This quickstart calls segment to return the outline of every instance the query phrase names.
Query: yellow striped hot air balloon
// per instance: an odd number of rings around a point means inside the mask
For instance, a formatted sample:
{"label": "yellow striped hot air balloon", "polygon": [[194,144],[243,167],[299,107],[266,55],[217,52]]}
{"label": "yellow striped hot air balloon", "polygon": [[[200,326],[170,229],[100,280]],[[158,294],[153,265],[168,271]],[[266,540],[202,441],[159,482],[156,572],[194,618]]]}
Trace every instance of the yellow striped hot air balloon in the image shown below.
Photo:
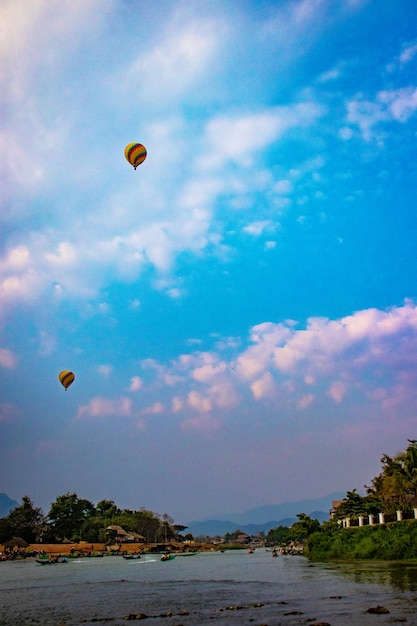
{"label": "yellow striped hot air balloon", "polygon": [[58,377],[65,390],[67,390],[70,385],[74,382],[75,378],[75,377],[74,373],[68,370],[63,370],[65,371],[61,371]]}
{"label": "yellow striped hot air balloon", "polygon": [[130,164],[136,169],[138,165],[139,165],[146,159],[147,153],[146,147],[139,143],[131,143],[126,146],[124,153],[125,157]]}

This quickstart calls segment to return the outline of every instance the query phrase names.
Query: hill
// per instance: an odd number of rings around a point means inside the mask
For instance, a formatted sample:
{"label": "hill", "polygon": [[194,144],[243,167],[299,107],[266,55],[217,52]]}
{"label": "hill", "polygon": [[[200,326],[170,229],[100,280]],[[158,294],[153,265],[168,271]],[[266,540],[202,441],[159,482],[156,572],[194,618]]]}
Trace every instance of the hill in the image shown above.
{"label": "hill", "polygon": [[234,532],[238,529],[250,535],[256,534],[260,532],[268,533],[270,529],[280,526],[291,526],[297,519],[297,514],[304,513],[322,522],[328,519],[333,500],[340,500],[346,495],[340,492],[336,492],[321,498],[289,502],[273,505],[266,505],[248,510],[239,514],[231,514],[224,516],[216,516],[212,519],[193,521],[188,522],[185,533],[191,533],[196,537],[202,535],[212,537]]}
{"label": "hill", "polygon": [[10,513],[10,511],[19,506],[19,504],[17,501],[13,500],[8,496],[4,493],[0,493],[0,518],[5,517]]}

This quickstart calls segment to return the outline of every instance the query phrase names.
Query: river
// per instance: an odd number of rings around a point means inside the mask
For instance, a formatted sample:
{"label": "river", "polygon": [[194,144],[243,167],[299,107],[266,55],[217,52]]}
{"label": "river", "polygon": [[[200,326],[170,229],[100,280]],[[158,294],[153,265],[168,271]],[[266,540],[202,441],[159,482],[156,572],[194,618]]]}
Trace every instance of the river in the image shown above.
{"label": "river", "polygon": [[[352,563],[310,563],[305,557],[284,555],[273,559],[270,551],[260,548],[252,554],[241,551],[203,553],[162,562],[158,556],[145,556],[137,560],[126,560],[119,556],[71,559],[65,564],[42,565],[30,560],[0,562],[0,626],[63,626],[109,624],[113,626],[125,626],[127,617],[140,614],[148,616],[146,623],[153,626],[240,625],[268,626],[325,623],[335,626],[360,626],[388,624],[404,622],[408,625],[417,625],[417,563],[358,562]],[[390,613],[379,615],[366,612],[377,606],[384,606]]]}

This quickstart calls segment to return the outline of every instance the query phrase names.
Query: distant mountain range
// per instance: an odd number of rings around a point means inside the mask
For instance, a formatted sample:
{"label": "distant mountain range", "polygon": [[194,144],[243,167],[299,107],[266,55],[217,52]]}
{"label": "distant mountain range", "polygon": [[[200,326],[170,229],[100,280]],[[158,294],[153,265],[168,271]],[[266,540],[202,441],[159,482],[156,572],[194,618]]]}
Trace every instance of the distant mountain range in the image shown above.
{"label": "distant mountain range", "polygon": [[304,513],[321,522],[329,519],[329,515],[333,500],[339,500],[344,498],[346,494],[341,492],[336,492],[321,498],[288,502],[272,505],[266,505],[248,510],[242,513],[216,516],[211,519],[188,522],[184,533],[191,533],[195,538],[202,535],[211,537],[220,536],[239,530],[250,535],[254,535],[260,532],[268,533],[270,529],[280,526],[290,526],[297,521],[297,514]]}
{"label": "distant mountain range", "polygon": [[20,505],[17,501],[13,500],[8,496],[4,493],[0,493],[0,518],[8,516],[9,512]]}

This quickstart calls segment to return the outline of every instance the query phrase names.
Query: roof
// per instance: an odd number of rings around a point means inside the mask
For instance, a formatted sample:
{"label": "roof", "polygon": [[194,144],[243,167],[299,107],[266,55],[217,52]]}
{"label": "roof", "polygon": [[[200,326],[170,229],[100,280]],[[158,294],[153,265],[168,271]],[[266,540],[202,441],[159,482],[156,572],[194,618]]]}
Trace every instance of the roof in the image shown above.
{"label": "roof", "polygon": [[145,537],[133,531],[128,531],[124,530],[121,526],[117,525],[111,525],[106,528],[106,530],[111,530],[116,531],[119,536],[127,537],[141,541],[145,539]]}

